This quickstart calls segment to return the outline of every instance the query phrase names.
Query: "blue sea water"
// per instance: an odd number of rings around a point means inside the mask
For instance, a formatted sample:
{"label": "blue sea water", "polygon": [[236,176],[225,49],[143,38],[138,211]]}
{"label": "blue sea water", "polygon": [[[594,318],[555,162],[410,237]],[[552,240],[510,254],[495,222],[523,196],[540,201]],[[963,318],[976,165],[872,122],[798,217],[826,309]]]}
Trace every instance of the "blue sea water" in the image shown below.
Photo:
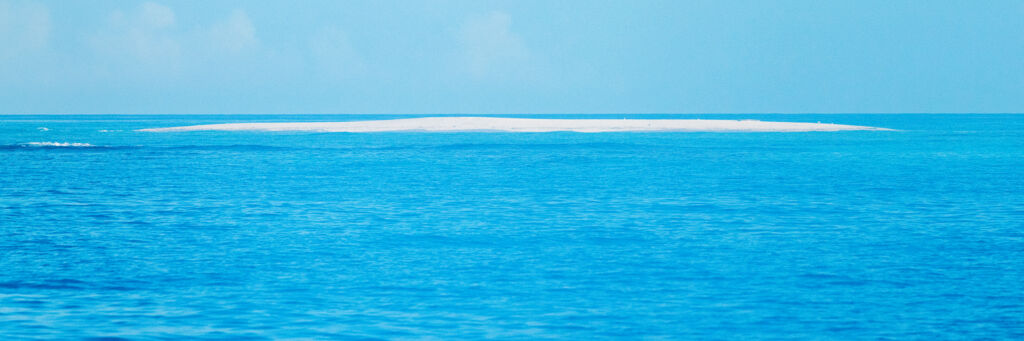
{"label": "blue sea water", "polygon": [[0,339],[307,339],[496,338],[527,339],[636,338],[693,339],[1024,339],[1024,115],[632,115],[637,118],[713,118],[842,123],[893,128],[899,131],[787,133],[301,133],[231,132],[145,133],[133,129],[213,123],[382,119],[400,116],[0,116]]}

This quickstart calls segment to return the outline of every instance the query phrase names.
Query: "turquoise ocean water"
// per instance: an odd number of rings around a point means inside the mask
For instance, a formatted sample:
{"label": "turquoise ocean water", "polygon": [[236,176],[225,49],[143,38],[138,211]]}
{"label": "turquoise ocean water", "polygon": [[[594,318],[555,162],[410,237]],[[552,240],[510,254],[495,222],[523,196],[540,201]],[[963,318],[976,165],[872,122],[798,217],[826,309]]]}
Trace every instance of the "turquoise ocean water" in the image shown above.
{"label": "turquoise ocean water", "polygon": [[[632,115],[636,118],[716,118],[839,123],[893,128],[899,131],[804,133],[299,133],[229,132],[143,133],[133,129],[212,123],[382,119],[408,116],[0,116],[0,339],[329,339],[464,338],[867,339],[1022,339],[1024,328],[1024,115]],[[622,115],[533,116],[537,117],[618,118]]]}

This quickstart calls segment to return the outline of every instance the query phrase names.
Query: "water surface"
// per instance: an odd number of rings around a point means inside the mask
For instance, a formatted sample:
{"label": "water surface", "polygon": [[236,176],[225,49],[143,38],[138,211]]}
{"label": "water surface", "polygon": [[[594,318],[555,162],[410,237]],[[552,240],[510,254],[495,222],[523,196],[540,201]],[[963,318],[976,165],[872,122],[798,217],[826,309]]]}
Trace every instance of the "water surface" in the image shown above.
{"label": "water surface", "polygon": [[[651,338],[736,339],[740,338],[849,339],[1024,339],[1024,117],[1011,115],[698,115],[628,116],[639,118],[713,118],[835,123],[895,128],[900,131],[785,133],[300,133],[222,132],[146,133],[134,129],[234,122],[339,121],[407,116],[0,116],[0,335],[5,339],[33,338],[210,339],[362,338]],[[536,116],[541,117],[619,118],[624,115]]]}

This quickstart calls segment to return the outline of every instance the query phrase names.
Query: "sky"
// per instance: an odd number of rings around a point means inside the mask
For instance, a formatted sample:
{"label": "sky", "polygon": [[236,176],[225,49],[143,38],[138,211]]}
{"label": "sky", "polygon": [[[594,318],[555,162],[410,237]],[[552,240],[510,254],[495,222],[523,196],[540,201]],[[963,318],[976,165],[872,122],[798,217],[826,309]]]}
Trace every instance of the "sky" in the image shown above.
{"label": "sky", "polygon": [[461,113],[499,114],[522,113],[984,113],[1024,112],[1024,1],[868,0],[797,1],[739,0],[693,1],[689,0],[435,1],[231,1],[227,0],[125,1],[38,1],[0,0],[0,114],[249,114],[385,113],[404,114]]}

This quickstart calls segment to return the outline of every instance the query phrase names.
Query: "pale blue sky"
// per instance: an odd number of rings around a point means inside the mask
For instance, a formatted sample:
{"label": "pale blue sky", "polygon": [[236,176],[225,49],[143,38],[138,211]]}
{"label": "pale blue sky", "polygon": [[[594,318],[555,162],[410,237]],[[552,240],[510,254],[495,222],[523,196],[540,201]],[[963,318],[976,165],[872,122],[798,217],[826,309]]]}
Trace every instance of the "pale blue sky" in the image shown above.
{"label": "pale blue sky", "polygon": [[841,1],[686,1],[274,1],[34,1],[0,0],[0,113],[597,113],[1024,112],[1024,1],[861,0]]}

